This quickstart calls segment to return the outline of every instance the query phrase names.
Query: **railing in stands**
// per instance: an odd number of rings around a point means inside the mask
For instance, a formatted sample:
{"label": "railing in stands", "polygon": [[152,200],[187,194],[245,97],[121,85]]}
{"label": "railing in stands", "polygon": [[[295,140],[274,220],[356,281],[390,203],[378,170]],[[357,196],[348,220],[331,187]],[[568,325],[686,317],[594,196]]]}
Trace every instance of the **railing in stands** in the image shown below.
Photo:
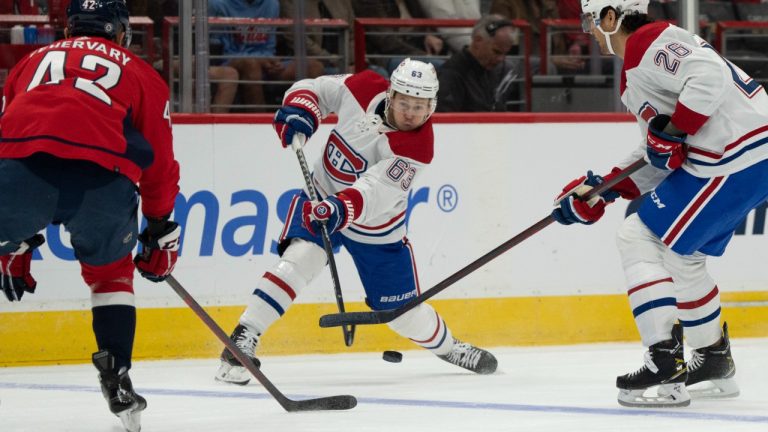
{"label": "railing in stands", "polygon": [[[292,32],[294,23],[293,19],[239,18],[210,17],[208,21],[210,33],[227,33],[226,28],[260,28],[265,33],[273,32],[277,34]],[[307,35],[322,33],[327,30],[337,34],[338,49],[339,53],[330,57],[307,56],[308,59],[332,60],[340,65],[349,65],[349,25],[346,21],[339,19],[305,19],[304,23],[308,30]],[[171,100],[175,101],[175,94],[174,83],[179,79],[170,72],[174,69],[170,67],[178,56],[176,52],[176,42],[178,35],[179,17],[164,17],[162,31],[163,73],[171,90]],[[270,80],[253,81],[243,80],[238,80],[239,84],[252,84],[289,85],[293,82]],[[237,57],[224,54],[219,55],[210,55],[208,59],[217,60],[224,60]],[[276,55],[270,58],[283,59],[292,59],[294,56],[284,56]]]}
{"label": "railing in stands", "polygon": [[[422,28],[424,29],[438,27],[462,27],[471,29],[477,21],[468,19],[407,19],[385,18],[355,18],[353,29],[355,50],[354,57],[355,70],[359,72],[368,67],[365,36],[370,28],[385,27],[397,28],[404,27]],[[528,21],[513,19],[512,24],[523,32],[523,52],[525,100],[526,111],[531,111],[531,69],[530,65],[531,43],[531,28]],[[437,58],[445,58],[445,56],[433,56]],[[408,35],[403,32],[398,35]]]}

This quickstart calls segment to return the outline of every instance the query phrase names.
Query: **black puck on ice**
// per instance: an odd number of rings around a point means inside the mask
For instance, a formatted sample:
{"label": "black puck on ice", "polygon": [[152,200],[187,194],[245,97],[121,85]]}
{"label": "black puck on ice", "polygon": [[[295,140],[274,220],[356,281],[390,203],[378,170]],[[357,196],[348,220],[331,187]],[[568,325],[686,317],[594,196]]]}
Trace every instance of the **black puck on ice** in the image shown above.
{"label": "black puck on ice", "polygon": [[396,351],[384,351],[382,356],[384,360],[390,362],[394,363],[398,363],[401,362],[403,357],[401,353]]}

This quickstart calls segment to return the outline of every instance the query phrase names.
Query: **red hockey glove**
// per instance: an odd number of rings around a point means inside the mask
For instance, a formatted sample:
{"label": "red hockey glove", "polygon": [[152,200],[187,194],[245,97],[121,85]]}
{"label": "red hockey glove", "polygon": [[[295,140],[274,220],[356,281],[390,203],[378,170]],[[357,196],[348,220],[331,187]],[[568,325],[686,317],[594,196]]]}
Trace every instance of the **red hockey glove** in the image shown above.
{"label": "red hockey glove", "polygon": [[177,259],[180,240],[181,228],[176,222],[169,221],[167,217],[159,219],[148,219],[148,225],[138,238],[142,245],[142,251],[134,259],[135,266],[143,277],[153,282],[160,282],[165,280],[173,270]]}
{"label": "red hockey glove", "polygon": [[316,236],[320,231],[320,224],[326,225],[329,235],[347,228],[353,219],[354,211],[351,200],[343,193],[338,193],[327,198],[319,203],[315,204],[308,200],[303,203],[302,210],[302,214],[303,224],[312,235]]}
{"label": "red hockey glove", "polygon": [[279,137],[284,148],[291,146],[292,141],[295,134],[298,133],[305,135],[305,141],[309,139],[317,129],[321,121],[321,112],[318,106],[317,97],[312,93],[306,90],[299,90],[286,96],[286,100],[283,106],[277,110],[273,121],[273,125]]}
{"label": "red hockey glove", "polygon": [[583,176],[572,181],[564,187],[562,191],[558,196],[555,202],[556,207],[551,213],[554,219],[560,223],[566,225],[577,223],[589,225],[600,219],[604,214],[606,204],[612,202],[619,197],[619,193],[611,190],[605,191],[601,196],[593,197],[588,201],[584,201],[581,197],[589,192],[590,190],[604,182],[602,176],[594,175],[592,171],[588,171],[587,176]]}
{"label": "red hockey glove", "polygon": [[646,149],[649,162],[655,167],[664,170],[674,170],[682,166],[687,156],[687,152],[685,142],[687,135],[683,133],[677,136],[663,132],[671,120],[671,116],[660,114],[651,119],[648,126],[647,145]]}
{"label": "red hockey glove", "polygon": [[33,250],[46,242],[42,234],[36,234],[36,235],[24,241],[15,252],[0,257],[0,286],[9,301],[20,301],[25,292],[34,293],[37,284],[30,271]]}

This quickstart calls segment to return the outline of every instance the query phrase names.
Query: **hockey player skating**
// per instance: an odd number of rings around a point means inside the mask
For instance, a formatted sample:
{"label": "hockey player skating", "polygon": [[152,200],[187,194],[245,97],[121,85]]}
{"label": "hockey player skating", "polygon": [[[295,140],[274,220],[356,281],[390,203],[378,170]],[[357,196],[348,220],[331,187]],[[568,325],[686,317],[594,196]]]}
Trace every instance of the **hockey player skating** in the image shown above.
{"label": "hockey player skating", "polygon": [[[620,197],[633,200],[644,192],[653,191],[643,199],[637,213],[626,218],[616,239],[625,273],[630,304],[643,344],[648,347],[643,368],[617,378],[620,404],[630,406],[687,406],[691,396],[735,397],[739,390],[733,379],[735,373],[726,324],[720,329],[720,298],[718,288],[706,269],[706,257],[722,255],[737,226],[751,210],[768,199],[768,98],[764,89],[697,36],[668,23],[652,23],[647,16],[648,0],[581,0],[584,30],[592,34],[605,54],[613,54],[625,60],[621,76],[621,100],[636,117],[644,138],[640,147],[618,167],[623,167],[644,155],[650,164],[599,197],[586,202],[577,197],[616,173],[618,168],[601,178],[591,172],[565,186],[553,215],[562,224],[592,224],[603,215],[605,206]],[[683,335],[693,352],[686,365],[683,353]],[[656,395],[648,390],[658,386]]]}
{"label": "hockey player skating", "polygon": [[[68,21],[64,39],[35,51],[14,67],[5,83],[0,126],[0,285],[9,301],[20,301],[25,293],[35,292],[36,282],[29,272],[33,250],[45,241],[40,232],[50,223],[65,225],[76,257],[80,263],[82,277],[91,290],[93,329],[99,351],[92,356],[109,409],[119,417],[128,431],[140,430],[140,415],[147,401],[135,392],[129,377],[136,321],[133,288],[134,268],[151,281],[161,281],[172,271],[177,255],[180,227],[169,219],[178,190],[179,168],[174,158],[168,100],[170,92],[161,78],[150,66],[127,49],[131,36],[128,13],[124,0],[73,0],[67,9]],[[148,227],[138,236],[137,210],[141,193],[143,214],[148,218]],[[142,254],[131,260],[137,238],[144,244]]]}
{"label": "hockey player skating", "polygon": [[[333,245],[343,245],[352,257],[366,293],[367,303],[374,310],[397,308],[420,293],[412,248],[406,237],[405,220],[409,192],[415,177],[431,162],[433,155],[433,130],[429,118],[435,109],[438,82],[434,66],[407,58],[393,72],[389,83],[374,72],[366,71],[352,75],[324,76],[297,82],[286,92],[283,105],[275,115],[274,126],[284,147],[290,146],[295,134],[309,138],[328,114],[337,112],[339,121],[328,137],[322,157],[314,165],[313,181],[323,201],[314,205],[304,192],[295,196],[289,208],[279,245],[280,261],[262,276],[230,338],[258,365],[255,353],[260,337],[288,308],[305,287],[321,272],[327,261],[320,236],[320,223],[325,223]],[[446,361],[480,374],[492,374],[498,365],[495,357],[486,351],[455,339],[442,318],[431,306],[425,303],[388,324],[393,330]],[[249,380],[249,374],[225,348],[216,380],[245,385]]]}

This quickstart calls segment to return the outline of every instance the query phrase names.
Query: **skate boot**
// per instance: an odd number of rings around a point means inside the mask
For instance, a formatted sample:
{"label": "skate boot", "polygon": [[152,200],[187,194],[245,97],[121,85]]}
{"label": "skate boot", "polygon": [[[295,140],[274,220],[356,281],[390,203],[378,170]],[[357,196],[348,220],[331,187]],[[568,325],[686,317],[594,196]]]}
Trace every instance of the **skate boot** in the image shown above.
{"label": "skate boot", "polygon": [[472,346],[471,344],[462,342],[454,338],[454,344],[451,352],[445,355],[437,355],[440,359],[463,368],[479,374],[491,374],[496,371],[498,362],[496,358],[490,353],[482,349]]}
{"label": "skate boot", "polygon": [[693,350],[691,358],[688,362],[688,374],[686,385],[690,394],[694,398],[720,398],[735,397],[739,395],[739,388],[733,378],[736,370],[731,354],[727,323],[723,324],[723,340],[718,346],[701,348]]}
{"label": "skate boot", "polygon": [[[619,404],[629,407],[669,407],[688,406],[690,402],[690,397],[685,387],[687,375],[687,370],[684,360],[682,340],[682,327],[678,324],[674,324],[672,332],[672,339],[651,345],[645,355],[645,365],[637,371],[617,377],[616,384],[620,391],[618,397]],[[656,386],[657,396],[645,395],[646,391]]]}
{"label": "skate boot", "polygon": [[99,378],[103,395],[108,403],[111,412],[120,419],[127,432],[139,432],[141,428],[141,413],[147,406],[146,400],[134,391],[128,372],[124,367],[119,370],[115,370],[115,358],[108,350],[101,350],[92,355],[92,361],[99,372]]}
{"label": "skate boot", "polygon": [[[221,354],[221,364],[216,374],[215,380],[240,385],[246,385],[250,380],[250,373],[230,352],[226,347]],[[257,368],[260,367],[260,362],[255,356],[255,352],[258,346],[260,335],[252,332],[242,325],[238,325],[233,331],[230,338],[235,344],[251,361]]]}

